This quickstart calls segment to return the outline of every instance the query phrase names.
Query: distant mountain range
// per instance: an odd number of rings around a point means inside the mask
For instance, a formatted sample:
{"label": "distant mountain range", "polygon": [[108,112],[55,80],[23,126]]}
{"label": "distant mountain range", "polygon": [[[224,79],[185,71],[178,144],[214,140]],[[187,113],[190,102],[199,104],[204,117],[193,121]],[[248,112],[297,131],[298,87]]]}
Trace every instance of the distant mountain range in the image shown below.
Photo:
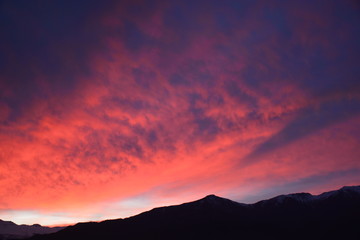
{"label": "distant mountain range", "polygon": [[47,234],[56,232],[62,229],[64,229],[64,227],[52,227],[54,228],[46,227],[42,226],[38,224],[30,225],[18,225],[10,221],[4,221],[0,219],[0,240],[13,239],[20,239],[33,236],[35,234]]}
{"label": "distant mountain range", "polygon": [[117,239],[165,239],[169,240],[178,239],[273,239],[342,239],[351,240],[360,239],[360,186],[352,186],[314,196],[308,193],[299,193],[279,196],[252,204],[242,204],[223,198],[211,195],[196,201],[174,206],[156,208],[129,218],[103,221],[99,223],[91,222],[77,224],[51,234],[32,236],[30,240],[41,240],[104,239],[108,240]]}

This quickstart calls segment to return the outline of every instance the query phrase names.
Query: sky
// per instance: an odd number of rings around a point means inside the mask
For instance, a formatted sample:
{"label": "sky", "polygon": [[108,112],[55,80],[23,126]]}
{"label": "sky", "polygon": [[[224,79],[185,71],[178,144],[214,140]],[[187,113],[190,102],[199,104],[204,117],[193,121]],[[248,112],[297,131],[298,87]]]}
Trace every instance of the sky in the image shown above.
{"label": "sky", "polygon": [[26,224],[57,225],[127,217],[155,207],[193,201],[213,193],[240,202],[251,203],[281,194],[304,192],[316,194],[349,185],[360,185],[360,4],[357,0],[291,1],[206,0],[180,1],[170,0],[156,1],[36,0],[22,1],[0,0],[0,219]]}

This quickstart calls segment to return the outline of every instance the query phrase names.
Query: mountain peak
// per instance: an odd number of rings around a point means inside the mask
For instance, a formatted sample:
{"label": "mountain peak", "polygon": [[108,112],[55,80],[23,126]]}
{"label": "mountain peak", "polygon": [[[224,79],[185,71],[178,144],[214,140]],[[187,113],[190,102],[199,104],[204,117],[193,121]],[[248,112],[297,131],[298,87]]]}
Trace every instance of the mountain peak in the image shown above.
{"label": "mountain peak", "polygon": [[209,194],[211,195],[207,195],[204,199],[223,199],[221,197],[217,196],[214,194]]}
{"label": "mountain peak", "polygon": [[213,194],[209,194],[211,195],[208,195],[198,201],[214,202],[228,201],[232,201],[231,200],[217,196]]}
{"label": "mountain peak", "polygon": [[244,205],[237,202],[233,201],[229,199],[223,198],[215,195],[215,194],[211,194],[199,200],[194,202],[195,203],[199,203],[205,206],[217,207],[232,206],[237,205],[235,206]]}

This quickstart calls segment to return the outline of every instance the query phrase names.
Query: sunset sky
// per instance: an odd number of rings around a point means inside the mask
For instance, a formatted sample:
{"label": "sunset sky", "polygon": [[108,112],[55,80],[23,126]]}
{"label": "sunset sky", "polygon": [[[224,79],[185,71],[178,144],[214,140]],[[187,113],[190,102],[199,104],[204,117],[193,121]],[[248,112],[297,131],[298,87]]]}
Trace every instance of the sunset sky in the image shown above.
{"label": "sunset sky", "polygon": [[360,184],[360,6],[357,0],[296,1],[200,0],[126,1],[72,0],[27,0],[20,1],[0,0],[0,219],[26,224],[53,225],[127,217],[158,206],[177,204],[214,194],[240,202],[249,203],[287,193],[306,192],[317,194],[344,186]]}

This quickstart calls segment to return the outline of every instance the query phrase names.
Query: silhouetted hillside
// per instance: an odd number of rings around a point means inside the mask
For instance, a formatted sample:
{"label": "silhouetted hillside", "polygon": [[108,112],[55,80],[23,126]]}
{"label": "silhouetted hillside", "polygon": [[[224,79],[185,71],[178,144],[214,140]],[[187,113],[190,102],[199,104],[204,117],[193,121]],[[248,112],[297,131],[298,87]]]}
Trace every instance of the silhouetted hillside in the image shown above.
{"label": "silhouetted hillside", "polygon": [[66,228],[53,234],[32,237],[31,240],[51,240],[88,239],[211,239],[359,239],[360,233],[360,186],[344,187],[336,191],[329,192],[316,196],[306,193],[283,195],[267,200],[261,201],[254,204],[243,204],[212,195],[196,201],[174,206],[156,208],[132,217],[124,219],[110,220],[98,223],[80,223]]}
{"label": "silhouetted hillside", "polygon": [[38,224],[28,225],[18,225],[10,221],[4,221],[0,219],[0,240],[15,239],[21,239],[27,237],[33,236],[35,234],[42,234],[53,233],[58,231],[64,228],[65,227],[55,227],[51,228],[49,227],[45,227]]}

